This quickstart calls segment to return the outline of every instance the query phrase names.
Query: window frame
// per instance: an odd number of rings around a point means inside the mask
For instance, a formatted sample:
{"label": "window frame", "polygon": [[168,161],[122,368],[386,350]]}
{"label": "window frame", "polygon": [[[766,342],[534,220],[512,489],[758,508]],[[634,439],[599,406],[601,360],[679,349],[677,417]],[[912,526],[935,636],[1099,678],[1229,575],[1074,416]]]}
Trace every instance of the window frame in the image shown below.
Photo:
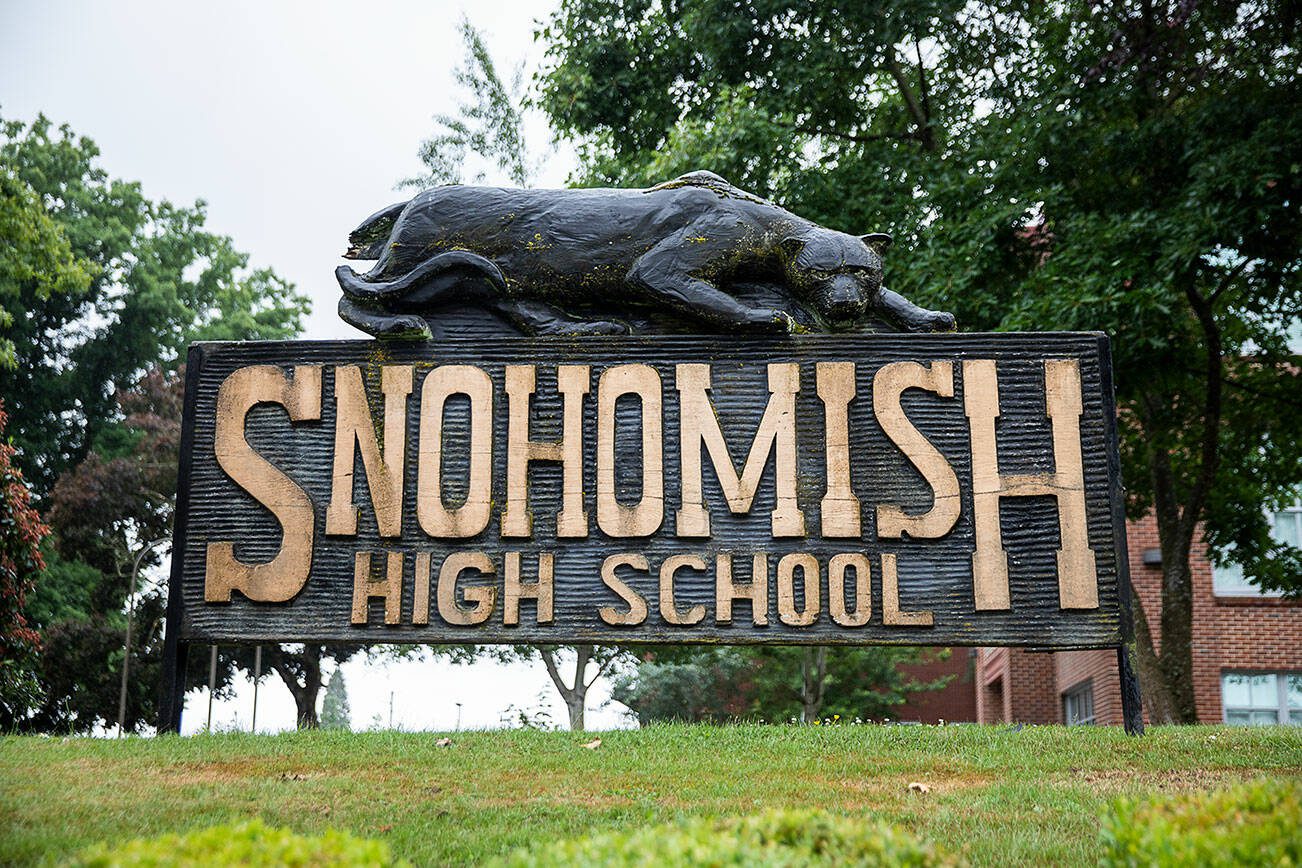
{"label": "window frame", "polygon": [[[1256,582],[1245,575],[1241,566],[1236,564],[1230,564],[1219,566],[1213,562],[1211,566],[1212,576],[1212,589],[1214,597],[1231,598],[1254,598],[1273,599],[1282,597],[1284,592],[1277,590],[1264,590]],[[1291,514],[1299,526],[1299,534],[1302,535],[1302,491],[1292,503],[1278,510],[1265,510],[1264,513],[1269,522],[1271,536],[1273,537],[1278,515]],[[1235,586],[1222,586],[1222,582],[1228,583],[1233,582]]]}
{"label": "window frame", "polygon": [[[1225,725],[1238,726],[1255,726],[1264,724],[1230,722],[1230,711],[1252,714],[1258,712],[1273,711],[1276,719],[1274,725],[1289,726],[1302,726],[1302,721],[1294,722],[1291,717],[1292,708],[1288,705],[1289,685],[1290,679],[1302,679],[1302,672],[1290,670],[1236,669],[1222,670],[1220,679],[1222,714],[1222,721]],[[1231,706],[1225,700],[1226,679],[1234,676],[1274,676],[1276,680],[1275,704],[1271,706]]]}
{"label": "window frame", "polygon": [[[1062,692],[1061,697],[1063,720],[1065,726],[1095,725],[1097,721],[1093,692],[1092,678],[1087,678]],[[1084,708],[1088,708],[1088,715],[1073,720],[1072,712],[1073,704],[1083,704]]]}

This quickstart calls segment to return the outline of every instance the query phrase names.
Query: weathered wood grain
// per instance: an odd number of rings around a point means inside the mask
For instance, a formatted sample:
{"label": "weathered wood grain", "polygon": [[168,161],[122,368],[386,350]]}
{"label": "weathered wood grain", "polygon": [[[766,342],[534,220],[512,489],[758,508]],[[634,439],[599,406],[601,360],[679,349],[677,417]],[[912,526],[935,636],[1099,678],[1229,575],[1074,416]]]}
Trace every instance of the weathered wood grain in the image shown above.
{"label": "weathered wood grain", "polygon": [[[182,642],[692,642],[810,644],[995,644],[1050,648],[1116,647],[1122,640],[1118,588],[1124,540],[1106,340],[1098,334],[872,335],[783,338],[689,337],[443,340],[429,343],[289,342],[196,345],[191,352],[186,410],[191,436],[178,520],[173,586]],[[211,545],[246,566],[301,554],[302,535],[283,534],[275,513],[242,488],[227,461],[230,422],[219,422],[218,393],[229,374],[260,365],[262,388],[294,400],[295,420],[278,404],[259,403],[249,411],[243,432],[255,456],[305,491],[313,516],[310,578],[285,602],[253,602],[240,590],[258,574],[232,573],[218,599],[204,598]],[[977,536],[975,497],[994,498],[995,525],[984,529],[1006,552],[1008,609],[978,598],[972,570]],[[1046,384],[1061,391],[1063,366],[1045,360],[1077,361],[1080,386],[1079,434],[1064,444],[1064,424],[1046,415]],[[689,400],[687,424],[680,418],[679,365],[687,378],[709,377],[711,410]],[[999,407],[973,406],[964,380],[993,373]],[[685,430],[701,469],[700,491],[682,481],[680,432]],[[263,468],[262,484],[282,511],[303,507]],[[1054,450],[1080,448],[1080,479],[1058,473]],[[756,434],[773,440],[772,454],[747,472],[747,453]],[[1058,551],[1071,522],[1084,522],[1087,549]],[[298,392],[321,365],[320,412]],[[531,414],[529,431],[507,434],[510,404]],[[795,462],[795,490],[780,490],[774,463]],[[715,419],[735,468],[722,473]],[[1092,556],[1098,583],[1081,584],[1080,564]],[[885,431],[918,445],[909,459]],[[491,478],[491,500],[469,496]],[[837,406],[848,406],[849,424],[836,424]],[[784,436],[787,413],[794,413],[794,438]],[[491,406],[491,425],[471,405]],[[995,453],[980,451],[992,428]],[[401,603],[384,596],[400,581]],[[456,588],[439,578],[461,575]]]}

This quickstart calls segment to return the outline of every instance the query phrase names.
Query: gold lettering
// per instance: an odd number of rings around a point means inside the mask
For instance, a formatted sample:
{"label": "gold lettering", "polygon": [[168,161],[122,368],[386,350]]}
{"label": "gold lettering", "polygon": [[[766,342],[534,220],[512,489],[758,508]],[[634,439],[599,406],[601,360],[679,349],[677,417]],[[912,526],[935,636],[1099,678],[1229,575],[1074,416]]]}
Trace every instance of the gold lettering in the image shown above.
{"label": "gold lettering", "polygon": [[855,364],[851,362],[819,362],[816,366],[817,392],[825,407],[826,490],[820,505],[821,534],[825,538],[858,538],[861,534],[861,508],[859,499],[852,493],[849,442],[848,409],[850,401],[855,397]]}
{"label": "gold lettering", "polygon": [[412,387],[412,366],[384,366],[381,370],[381,389],[384,396],[384,432],[383,457],[378,443],[360,369],[356,366],[335,367],[336,423],[332,491],[326,517],[325,532],[329,535],[353,535],[357,533],[358,508],[353,502],[355,450],[360,451],[380,536],[385,537],[401,536],[407,404]]}
{"label": "gold lettering", "polygon": [[888,626],[932,626],[934,621],[933,613],[929,610],[901,611],[899,601],[896,555],[888,553],[882,553],[882,585],[883,623]]}
{"label": "gold lettering", "polygon": [[754,625],[768,625],[768,568],[767,553],[761,552],[753,555],[751,582],[737,582],[733,581],[732,557],[729,553],[716,555],[716,623],[732,623],[732,602],[737,599],[749,599]]}
{"label": "gold lettering", "polygon": [[519,552],[512,551],[505,554],[504,586],[503,600],[504,604],[503,623],[508,626],[519,625],[519,601],[523,598],[533,598],[536,602],[536,624],[552,623],[553,618],[553,597],[554,555],[549,552],[540,552],[538,556],[537,581],[530,583],[521,583],[521,556]]}
{"label": "gold lettering", "polygon": [[469,552],[453,552],[446,557],[440,569],[437,592],[437,602],[439,614],[447,623],[458,626],[471,626],[483,623],[492,615],[496,596],[496,586],[466,586],[461,589],[463,599],[476,605],[469,609],[463,608],[457,600],[457,584],[462,572],[475,570],[488,577],[495,573],[493,562],[483,551]]}
{"label": "gold lettering", "polygon": [[[657,370],[645,364],[630,364],[609,368],[600,375],[598,387],[597,475],[597,522],[600,529],[610,537],[618,538],[651,536],[659,529],[663,521],[664,503],[662,416],[662,384]],[[615,411],[618,398],[627,394],[637,394],[641,403],[642,470],[641,498],[635,506],[624,506],[617,501],[615,487]]]}
{"label": "gold lettering", "polygon": [[245,421],[250,409],[262,402],[282,405],[293,422],[320,419],[323,369],[319,366],[295,366],[292,384],[276,366],[259,365],[236,369],[220,386],[217,399],[214,446],[217,462],[230,478],[273,514],[283,530],[281,549],[270,562],[247,565],[235,557],[232,542],[210,542],[206,551],[205,602],[228,602],[234,590],[257,602],[285,602],[299,593],[308,578],[312,561],[315,517],[311,500],[303,489],[254,450],[245,439]]}
{"label": "gold lettering", "polygon": [[[489,524],[492,498],[491,483],[492,461],[492,381],[485,372],[473,366],[450,365],[436,368],[427,375],[422,386],[418,450],[417,513],[419,524],[427,535],[438,538],[469,538],[481,533]],[[453,394],[464,394],[470,399],[469,472],[467,497],[461,506],[449,509],[444,501],[442,487],[443,417],[446,400]]]}
{"label": "gold lettering", "polygon": [[691,625],[699,622],[705,617],[705,606],[701,604],[690,606],[685,612],[677,608],[674,597],[675,574],[679,569],[686,568],[702,571],[706,570],[706,562],[698,555],[671,555],[662,563],[660,571],[659,591],[661,616],[667,623],[675,625]]}
{"label": "gold lettering", "polygon": [[[820,610],[820,566],[817,558],[807,553],[789,553],[781,558],[778,564],[778,577],[777,581],[779,618],[781,622],[790,626],[807,626],[817,622]],[[795,603],[794,574],[796,570],[800,571],[803,591],[804,607],[797,611]]]}
{"label": "gold lettering", "polygon": [[877,533],[882,538],[900,538],[905,534],[915,538],[939,538],[950,532],[960,516],[961,504],[958,480],[952,467],[940,452],[917,429],[904,413],[901,403],[902,392],[910,388],[924,389],[946,398],[953,397],[953,363],[948,361],[936,361],[927,367],[915,362],[896,362],[885,365],[875,375],[873,385],[873,405],[877,420],[886,434],[922,474],[933,495],[933,506],[922,515],[907,515],[897,506],[882,503],[877,510]]}
{"label": "gold lettering", "polygon": [[598,608],[599,615],[605,623],[615,626],[638,626],[646,620],[648,613],[648,606],[645,599],[617,576],[616,569],[621,566],[629,566],[644,572],[649,572],[649,564],[644,555],[632,553],[622,553],[609,556],[602,563],[601,576],[607,587],[614,591],[628,607],[628,611],[622,612],[613,606],[605,606]]}
{"label": "gold lettering", "polygon": [[1007,559],[1002,542],[999,505],[1001,498],[1052,495],[1057,501],[1061,541],[1057,557],[1060,609],[1094,609],[1099,606],[1095,554],[1089,547],[1079,423],[1082,407],[1079,361],[1072,359],[1044,361],[1046,413],[1051,422],[1055,468],[1054,473],[1004,474],[999,473],[994,420],[1000,415],[996,361],[978,359],[963,361],[965,408],[971,430],[974,516],[976,547],[973,558],[974,607],[979,610],[1006,610],[1010,608]]}
{"label": "gold lettering", "polygon": [[[871,573],[868,558],[861,553],[840,553],[832,557],[829,562],[828,590],[829,594],[829,612],[834,622],[844,627],[860,627],[868,623],[871,613]],[[853,569],[855,584],[855,609],[849,612],[846,607],[845,574],[847,569]]]}
{"label": "gold lettering", "polygon": [[563,397],[562,439],[557,442],[538,442],[530,439],[530,403],[536,387],[536,368],[531,365],[508,365],[505,369],[505,386],[508,397],[507,502],[501,518],[501,536],[505,538],[528,538],[532,536],[532,516],[529,509],[528,490],[528,465],[534,461],[557,461],[563,465],[562,508],[557,517],[557,536],[563,538],[585,538],[588,534],[588,516],[584,508],[583,475],[582,413],[583,399],[590,389],[590,370],[588,366],[561,365],[557,368],[558,391]]}
{"label": "gold lettering", "polygon": [[401,552],[392,551],[387,553],[386,574],[384,579],[374,581],[371,576],[371,552],[360,551],[355,553],[355,572],[351,622],[355,625],[365,625],[368,621],[369,599],[376,597],[385,599],[385,625],[395,625],[399,623],[401,605],[403,557]]}
{"label": "gold lettering", "polygon": [[703,501],[701,446],[707,450],[731,512],[743,515],[749,511],[770,454],[775,453],[776,507],[771,514],[771,531],[774,537],[800,537],[805,535],[804,516],[798,506],[796,489],[795,397],[799,390],[799,366],[794,363],[775,363],[768,366],[769,400],[751,445],[742,473],[738,475],[708,392],[711,386],[710,366],[706,364],[679,364],[676,368],[676,387],[680,394],[681,507],[677,514],[676,532],[679,537],[708,537],[710,533],[709,513]]}

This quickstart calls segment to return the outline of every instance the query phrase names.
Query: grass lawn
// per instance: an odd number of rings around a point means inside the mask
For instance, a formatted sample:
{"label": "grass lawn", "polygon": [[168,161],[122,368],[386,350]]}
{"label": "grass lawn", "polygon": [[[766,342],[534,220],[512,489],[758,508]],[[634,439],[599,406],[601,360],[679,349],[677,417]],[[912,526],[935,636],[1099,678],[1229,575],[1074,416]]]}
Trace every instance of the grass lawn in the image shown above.
{"label": "grass lawn", "polygon": [[[1217,788],[1253,778],[1302,778],[1302,728],[1157,728],[1138,739],[1111,728],[912,727],[670,726],[602,734],[599,749],[581,748],[591,736],[527,731],[461,732],[450,749],[435,746],[436,734],[319,732],[264,736],[230,734],[175,738],[114,740],[13,737],[0,739],[0,863],[27,864],[64,857],[91,843],[180,831],[256,817],[309,834],[335,827],[388,841],[395,854],[423,864],[473,863],[530,843],[699,815],[738,815],[781,807],[816,807],[848,815],[884,818],[979,864],[1093,864],[1100,812],[1118,795],[1142,796]],[[926,783],[929,793],[910,792],[910,782]]]}

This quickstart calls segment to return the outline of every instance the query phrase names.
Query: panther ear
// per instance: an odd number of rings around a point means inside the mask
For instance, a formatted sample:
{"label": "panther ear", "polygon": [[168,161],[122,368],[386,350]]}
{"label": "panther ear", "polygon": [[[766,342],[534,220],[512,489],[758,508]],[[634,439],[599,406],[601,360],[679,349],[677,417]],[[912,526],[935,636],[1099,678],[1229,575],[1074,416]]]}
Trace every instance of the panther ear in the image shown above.
{"label": "panther ear", "polygon": [[882,255],[892,245],[892,238],[889,234],[881,233],[871,233],[860,237],[863,243],[879,255]]}

